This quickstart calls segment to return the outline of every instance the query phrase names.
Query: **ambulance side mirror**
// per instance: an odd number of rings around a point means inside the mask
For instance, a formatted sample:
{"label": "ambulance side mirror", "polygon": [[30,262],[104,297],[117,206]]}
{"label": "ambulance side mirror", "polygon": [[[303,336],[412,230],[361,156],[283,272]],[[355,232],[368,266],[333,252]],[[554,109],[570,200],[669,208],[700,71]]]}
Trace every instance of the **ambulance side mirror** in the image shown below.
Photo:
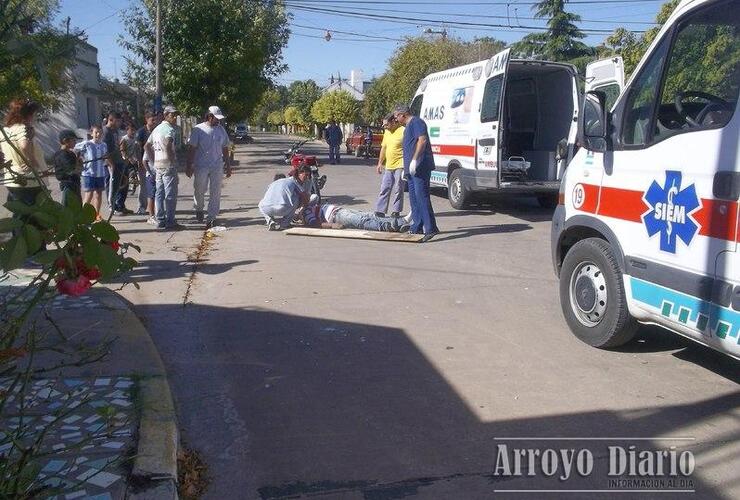
{"label": "ambulance side mirror", "polygon": [[606,106],[606,94],[601,91],[590,91],[585,94],[583,104],[578,130],[579,142],[585,148],[590,151],[603,153],[607,151],[607,132],[609,128]]}

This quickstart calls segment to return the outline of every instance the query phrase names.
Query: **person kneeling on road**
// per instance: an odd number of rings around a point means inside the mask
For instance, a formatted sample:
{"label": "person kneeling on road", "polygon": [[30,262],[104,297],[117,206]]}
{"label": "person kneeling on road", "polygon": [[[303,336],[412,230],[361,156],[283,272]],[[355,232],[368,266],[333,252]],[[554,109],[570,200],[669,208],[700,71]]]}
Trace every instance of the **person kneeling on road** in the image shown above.
{"label": "person kneeling on road", "polygon": [[271,231],[288,228],[297,210],[308,203],[308,196],[305,187],[311,174],[310,167],[303,165],[298,168],[296,175],[275,180],[269,185],[263,198],[258,205],[260,211],[266,219],[267,228]]}
{"label": "person kneeling on road", "polygon": [[[308,207],[303,211],[303,219],[306,226],[339,229],[359,229],[369,231],[392,232],[405,232],[409,231],[409,226],[402,218],[381,216],[374,213],[355,210],[337,205],[327,204],[310,203]],[[315,201],[313,194],[311,202]]]}

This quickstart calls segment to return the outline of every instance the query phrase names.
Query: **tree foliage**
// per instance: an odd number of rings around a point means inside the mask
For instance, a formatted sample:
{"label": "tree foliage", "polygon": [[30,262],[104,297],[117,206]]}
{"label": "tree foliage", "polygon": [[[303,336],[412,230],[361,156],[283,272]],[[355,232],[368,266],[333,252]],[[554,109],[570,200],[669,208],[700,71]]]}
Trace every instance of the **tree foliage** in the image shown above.
{"label": "tree foliage", "polygon": [[634,70],[642,57],[659,32],[662,26],[668,19],[675,8],[679,4],[680,0],[669,0],[662,5],[655,19],[657,26],[651,28],[644,33],[639,37],[630,31],[624,28],[618,28],[605,40],[605,44],[611,51],[613,55],[621,55],[624,61],[625,73],[628,77]]}
{"label": "tree foliage", "polygon": [[568,0],[544,0],[533,5],[534,16],[543,19],[547,19],[547,31],[542,33],[534,33],[527,35],[520,41],[512,45],[515,56],[531,59],[558,61],[567,61],[591,54],[593,50],[581,41],[586,35],[574,24],[581,20],[580,16],[566,11],[565,6]]}
{"label": "tree foliage", "polygon": [[334,91],[325,94],[313,104],[311,111],[311,116],[316,123],[327,123],[333,120],[342,123],[354,123],[357,119],[359,115],[359,104],[349,92],[345,91]]}
{"label": "tree foliage", "polygon": [[59,3],[55,0],[0,0],[0,103],[4,103],[14,98],[30,98],[50,107],[57,105],[61,96],[73,82],[69,70],[74,60],[76,44],[80,42],[75,34],[67,35],[51,25],[50,19],[57,9]]}
{"label": "tree foliage", "polygon": [[287,89],[288,99],[288,104],[298,110],[303,118],[310,119],[311,108],[316,101],[321,97],[322,93],[321,89],[314,80],[301,80],[292,82]]}
{"label": "tree foliage", "polygon": [[[252,111],[271,78],[283,71],[282,50],[288,39],[287,17],[282,2],[230,0],[162,0],[162,31],[163,87],[167,98],[188,114],[200,115],[208,105],[219,104],[233,120],[244,118]],[[142,78],[152,84],[154,60],[154,29],[155,9],[153,0],[139,0],[138,4],[121,14],[128,36],[119,38],[120,45],[129,51],[125,76],[132,83],[141,83]]]}
{"label": "tree foliage", "polygon": [[284,124],[285,122],[284,116],[282,112],[277,109],[276,111],[270,112],[267,117],[267,123],[271,125],[278,126]]}
{"label": "tree foliage", "polygon": [[297,107],[293,106],[288,106],[283,113],[284,117],[284,122],[289,125],[297,126],[301,126],[305,125],[305,120],[303,115],[301,111]]}
{"label": "tree foliage", "polygon": [[281,112],[288,105],[288,92],[286,87],[282,86],[267,88],[262,94],[257,104],[253,110],[251,116],[251,121],[258,125],[265,125],[269,124],[268,117],[272,112]]}
{"label": "tree foliage", "polygon": [[505,48],[504,42],[488,37],[474,39],[473,41],[463,41],[455,38],[433,39],[426,37],[410,38],[398,48],[390,59],[388,70],[372,83],[366,94],[361,116],[368,122],[378,122],[397,103],[410,101],[422,79],[430,73],[436,72],[490,58]]}

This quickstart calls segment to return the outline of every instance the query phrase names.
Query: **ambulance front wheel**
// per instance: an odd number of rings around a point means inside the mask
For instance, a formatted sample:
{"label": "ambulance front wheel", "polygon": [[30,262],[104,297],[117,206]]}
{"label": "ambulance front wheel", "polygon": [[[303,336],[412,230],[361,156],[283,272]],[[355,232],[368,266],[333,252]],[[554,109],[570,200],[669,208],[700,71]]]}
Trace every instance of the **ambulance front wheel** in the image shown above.
{"label": "ambulance front wheel", "polygon": [[453,208],[460,210],[468,208],[470,204],[471,194],[469,190],[465,186],[463,182],[458,169],[453,171],[449,176],[448,183],[448,198],[450,203]]}
{"label": "ambulance front wheel", "polygon": [[621,274],[614,251],[609,243],[599,238],[589,238],[577,242],[568,252],[563,262],[560,277],[560,296],[561,306],[567,323],[573,333],[582,341],[594,347],[603,348],[617,347],[631,340],[637,330],[637,323],[629,314],[625,292]]}

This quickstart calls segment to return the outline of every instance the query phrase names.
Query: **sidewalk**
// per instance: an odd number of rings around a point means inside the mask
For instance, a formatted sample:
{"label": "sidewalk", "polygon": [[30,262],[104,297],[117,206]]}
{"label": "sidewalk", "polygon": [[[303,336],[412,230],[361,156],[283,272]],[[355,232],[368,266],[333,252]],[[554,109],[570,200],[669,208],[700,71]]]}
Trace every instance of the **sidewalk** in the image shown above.
{"label": "sidewalk", "polygon": [[[52,498],[66,499],[71,498],[115,499],[134,498],[176,498],[176,460],[178,437],[173,403],[163,364],[146,329],[119,295],[99,285],[82,297],[57,296],[45,306],[45,313],[74,341],[91,346],[115,339],[103,359],[84,366],[67,366],[31,381],[24,404],[27,426],[30,418],[37,432],[46,432],[41,444],[41,451],[50,453],[39,462],[38,481],[53,487],[64,486],[64,494]],[[21,271],[0,284],[0,300],[13,295],[30,281],[31,273]],[[17,429],[22,420],[18,415],[20,401],[11,396],[12,400],[0,417],[0,429]],[[47,365],[58,358],[45,353],[34,361],[37,366]],[[51,322],[39,311],[35,311],[40,326],[51,329]],[[0,390],[7,390],[9,381],[0,378]],[[11,447],[7,444],[0,451],[1,455]]]}

